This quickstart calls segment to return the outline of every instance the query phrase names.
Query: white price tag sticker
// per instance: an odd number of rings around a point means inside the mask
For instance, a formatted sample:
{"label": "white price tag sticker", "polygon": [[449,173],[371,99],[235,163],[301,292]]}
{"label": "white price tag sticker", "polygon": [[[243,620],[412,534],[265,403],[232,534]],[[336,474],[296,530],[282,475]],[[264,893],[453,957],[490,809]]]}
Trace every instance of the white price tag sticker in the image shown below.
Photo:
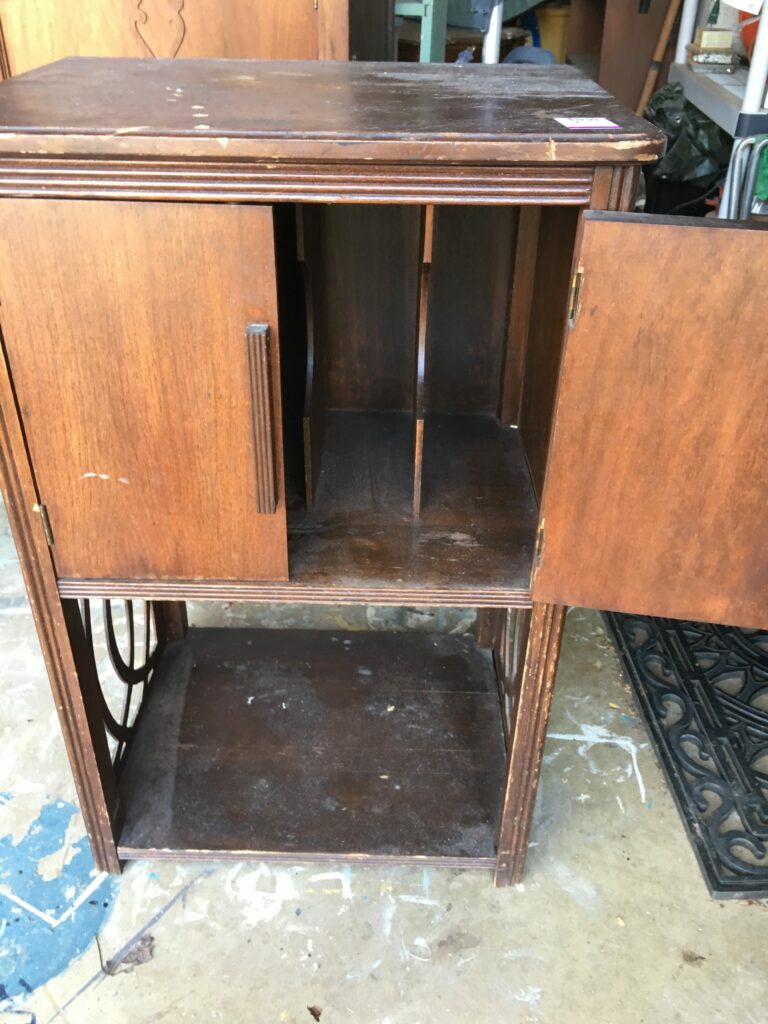
{"label": "white price tag sticker", "polygon": [[724,0],[730,6],[754,16],[759,14],[763,4],[763,0]]}
{"label": "white price tag sticker", "polygon": [[553,119],[565,127],[571,130],[588,130],[621,129],[621,126],[603,117],[556,117]]}

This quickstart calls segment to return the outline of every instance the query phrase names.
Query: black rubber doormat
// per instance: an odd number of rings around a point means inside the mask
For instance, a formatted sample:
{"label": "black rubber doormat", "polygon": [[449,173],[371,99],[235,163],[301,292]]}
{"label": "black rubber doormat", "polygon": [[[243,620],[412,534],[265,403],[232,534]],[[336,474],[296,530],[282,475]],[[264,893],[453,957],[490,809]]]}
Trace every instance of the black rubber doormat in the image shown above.
{"label": "black rubber doormat", "polygon": [[606,619],[711,894],[717,897],[768,898],[768,631],[748,630],[676,620],[606,613]]}

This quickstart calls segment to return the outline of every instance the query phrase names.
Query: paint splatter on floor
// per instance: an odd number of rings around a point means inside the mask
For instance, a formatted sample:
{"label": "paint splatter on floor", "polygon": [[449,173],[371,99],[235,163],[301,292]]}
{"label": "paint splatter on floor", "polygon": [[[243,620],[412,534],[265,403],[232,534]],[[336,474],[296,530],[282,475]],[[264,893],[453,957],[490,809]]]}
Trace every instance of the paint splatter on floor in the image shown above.
{"label": "paint splatter on floor", "polygon": [[96,871],[85,835],[73,836],[72,821],[78,810],[73,804],[60,800],[44,806],[23,837],[16,842],[11,834],[0,837],[0,1011],[8,1009],[10,1000],[27,995],[63,971],[89,947],[113,906],[118,880]]}

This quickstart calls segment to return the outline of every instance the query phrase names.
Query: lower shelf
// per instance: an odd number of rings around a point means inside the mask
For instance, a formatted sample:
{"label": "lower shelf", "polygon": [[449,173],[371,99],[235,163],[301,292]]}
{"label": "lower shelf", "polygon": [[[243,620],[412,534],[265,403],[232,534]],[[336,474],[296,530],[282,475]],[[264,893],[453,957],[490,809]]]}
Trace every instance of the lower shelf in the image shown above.
{"label": "lower shelf", "polygon": [[228,629],[193,629],[166,650],[139,716],[136,733],[121,781],[121,829],[118,845],[120,857],[260,857],[264,858],[406,860],[468,866],[493,866],[505,766],[505,753],[495,672],[490,652],[478,647],[472,637],[428,634]]}

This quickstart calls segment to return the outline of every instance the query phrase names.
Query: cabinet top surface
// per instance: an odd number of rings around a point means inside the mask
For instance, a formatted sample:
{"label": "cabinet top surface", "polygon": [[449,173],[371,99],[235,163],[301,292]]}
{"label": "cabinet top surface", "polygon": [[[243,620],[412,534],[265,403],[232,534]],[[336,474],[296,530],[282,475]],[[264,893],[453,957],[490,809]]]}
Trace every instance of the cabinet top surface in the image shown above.
{"label": "cabinet top surface", "polygon": [[[627,163],[655,159],[663,149],[663,135],[577,71],[566,66],[411,65],[378,63],[292,62],[226,60],[70,58],[0,83],[0,155],[127,156],[138,158],[221,159],[401,160],[463,162]],[[566,128],[557,118],[602,118],[613,126]]]}

